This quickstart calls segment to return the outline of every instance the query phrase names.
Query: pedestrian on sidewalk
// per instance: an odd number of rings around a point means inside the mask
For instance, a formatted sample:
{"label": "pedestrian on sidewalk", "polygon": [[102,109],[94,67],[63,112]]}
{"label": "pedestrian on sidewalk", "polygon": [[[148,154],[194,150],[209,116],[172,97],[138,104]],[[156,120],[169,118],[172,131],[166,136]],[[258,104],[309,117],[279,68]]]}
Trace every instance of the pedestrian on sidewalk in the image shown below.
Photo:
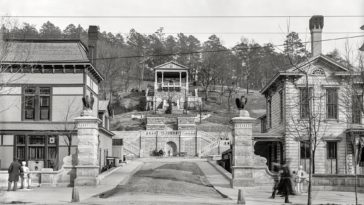
{"label": "pedestrian on sidewalk", "polygon": [[283,164],[282,167],[281,181],[278,189],[281,194],[282,192],[285,197],[285,203],[291,203],[289,200],[289,195],[295,195],[294,189],[292,185],[292,176],[291,174],[289,164],[290,166],[290,160],[287,159],[286,164]]}
{"label": "pedestrian on sidewalk", "polygon": [[8,187],[7,191],[11,191],[12,182],[13,183],[14,183],[13,187],[13,191],[16,191],[17,189],[17,182],[19,181],[19,177],[21,169],[21,167],[20,163],[19,163],[17,158],[14,158],[13,162],[10,165],[8,169],[9,178],[8,179]]}
{"label": "pedestrian on sidewalk", "polygon": [[272,176],[274,180],[273,190],[272,194],[270,198],[274,199],[279,186],[280,180],[280,165],[276,163],[273,163],[273,174]]}
{"label": "pedestrian on sidewalk", "polygon": [[299,169],[297,173],[298,179],[297,177],[297,182],[298,182],[296,186],[296,189],[298,193],[303,193],[303,184],[306,179],[307,173],[303,170],[303,166],[301,165],[300,164]]}
{"label": "pedestrian on sidewalk", "polygon": [[21,178],[21,189],[24,189],[24,182],[25,180],[26,184],[27,189],[30,189],[30,174],[29,169],[26,165],[26,163],[24,160],[22,163],[20,178]]}

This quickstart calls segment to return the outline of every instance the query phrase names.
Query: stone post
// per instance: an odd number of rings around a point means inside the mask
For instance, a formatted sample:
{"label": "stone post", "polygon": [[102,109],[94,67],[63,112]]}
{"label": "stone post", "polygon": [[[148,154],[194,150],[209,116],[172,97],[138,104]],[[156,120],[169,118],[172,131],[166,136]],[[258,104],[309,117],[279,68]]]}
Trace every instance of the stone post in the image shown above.
{"label": "stone post", "polygon": [[86,115],[75,118],[76,125],[78,138],[77,151],[77,158],[76,173],[75,186],[88,186],[97,185],[98,181],[97,177],[99,173],[98,156],[98,143],[99,145],[98,136],[99,132],[98,131],[98,125],[101,121],[97,117]]}
{"label": "stone post", "polygon": [[254,152],[252,136],[252,125],[255,121],[255,119],[250,117],[249,112],[245,110],[240,110],[239,117],[232,118],[233,124],[233,130],[232,153],[232,175],[231,186],[234,188],[239,187],[254,186],[253,170],[254,164]]}

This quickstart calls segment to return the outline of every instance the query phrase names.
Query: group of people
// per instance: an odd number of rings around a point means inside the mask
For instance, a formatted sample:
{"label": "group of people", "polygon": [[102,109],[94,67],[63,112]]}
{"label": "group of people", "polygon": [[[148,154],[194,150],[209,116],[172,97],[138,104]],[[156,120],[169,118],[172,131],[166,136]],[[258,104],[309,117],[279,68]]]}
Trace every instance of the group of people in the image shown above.
{"label": "group of people", "polygon": [[26,184],[27,189],[30,189],[30,171],[28,167],[27,168],[26,163],[24,160],[21,165],[18,160],[15,157],[13,161],[10,165],[8,169],[9,178],[8,179],[8,187],[7,191],[11,191],[12,184],[14,184],[13,187],[13,191],[16,191],[17,189],[17,184],[19,180],[19,176],[21,179],[21,189],[24,189],[24,181]]}
{"label": "group of people", "polygon": [[297,172],[295,171],[291,172],[289,166],[289,161],[287,161],[287,163],[282,165],[275,163],[274,162],[275,169],[278,171],[273,175],[274,177],[274,185],[272,194],[270,198],[274,199],[276,194],[279,194],[285,197],[285,203],[290,203],[289,199],[289,195],[295,195],[303,192],[303,183],[308,180],[307,177],[307,173],[304,171],[302,166],[299,166],[299,170]]}

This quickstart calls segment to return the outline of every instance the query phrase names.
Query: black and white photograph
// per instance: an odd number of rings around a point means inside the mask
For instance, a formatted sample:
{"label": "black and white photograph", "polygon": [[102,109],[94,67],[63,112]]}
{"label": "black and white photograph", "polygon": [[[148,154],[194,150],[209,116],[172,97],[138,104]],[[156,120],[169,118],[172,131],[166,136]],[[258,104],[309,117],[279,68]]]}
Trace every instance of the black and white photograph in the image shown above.
{"label": "black and white photograph", "polygon": [[249,205],[313,204],[356,205],[364,204],[364,0],[99,0],[0,0],[0,204],[55,205],[62,204],[107,205],[216,205],[242,204]]}

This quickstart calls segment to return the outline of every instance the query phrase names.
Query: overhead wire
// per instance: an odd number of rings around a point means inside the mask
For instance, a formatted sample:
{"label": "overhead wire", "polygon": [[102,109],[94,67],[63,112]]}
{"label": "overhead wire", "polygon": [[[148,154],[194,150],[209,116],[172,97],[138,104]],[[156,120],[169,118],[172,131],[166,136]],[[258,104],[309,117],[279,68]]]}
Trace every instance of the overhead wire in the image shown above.
{"label": "overhead wire", "polygon": [[[173,53],[159,54],[139,55],[123,56],[108,57],[98,58],[94,58],[94,60],[98,60],[119,59],[136,58],[155,57],[162,57],[178,55],[183,55],[200,54],[205,53],[224,52],[235,51],[253,49],[258,49],[272,47],[279,47],[286,46],[286,44],[281,44],[277,45],[271,44],[268,45],[266,44],[262,46],[253,46],[241,48],[229,49],[206,50],[182,52]],[[318,41],[313,41],[316,42],[324,42],[338,40],[352,39],[355,38],[364,37],[364,35],[356,35],[358,36],[343,37],[327,39],[325,39]],[[310,41],[305,41],[300,43],[307,44],[312,42]]]}
{"label": "overhead wire", "polygon": [[[135,18],[133,19],[157,18],[161,18],[180,19],[184,18],[184,19],[207,18],[308,18],[312,15],[162,15],[144,15],[140,16],[134,15],[2,15],[0,17],[7,18],[90,18],[109,19],[126,18],[130,19]],[[364,15],[325,15],[325,18],[360,18],[364,17]]]}

